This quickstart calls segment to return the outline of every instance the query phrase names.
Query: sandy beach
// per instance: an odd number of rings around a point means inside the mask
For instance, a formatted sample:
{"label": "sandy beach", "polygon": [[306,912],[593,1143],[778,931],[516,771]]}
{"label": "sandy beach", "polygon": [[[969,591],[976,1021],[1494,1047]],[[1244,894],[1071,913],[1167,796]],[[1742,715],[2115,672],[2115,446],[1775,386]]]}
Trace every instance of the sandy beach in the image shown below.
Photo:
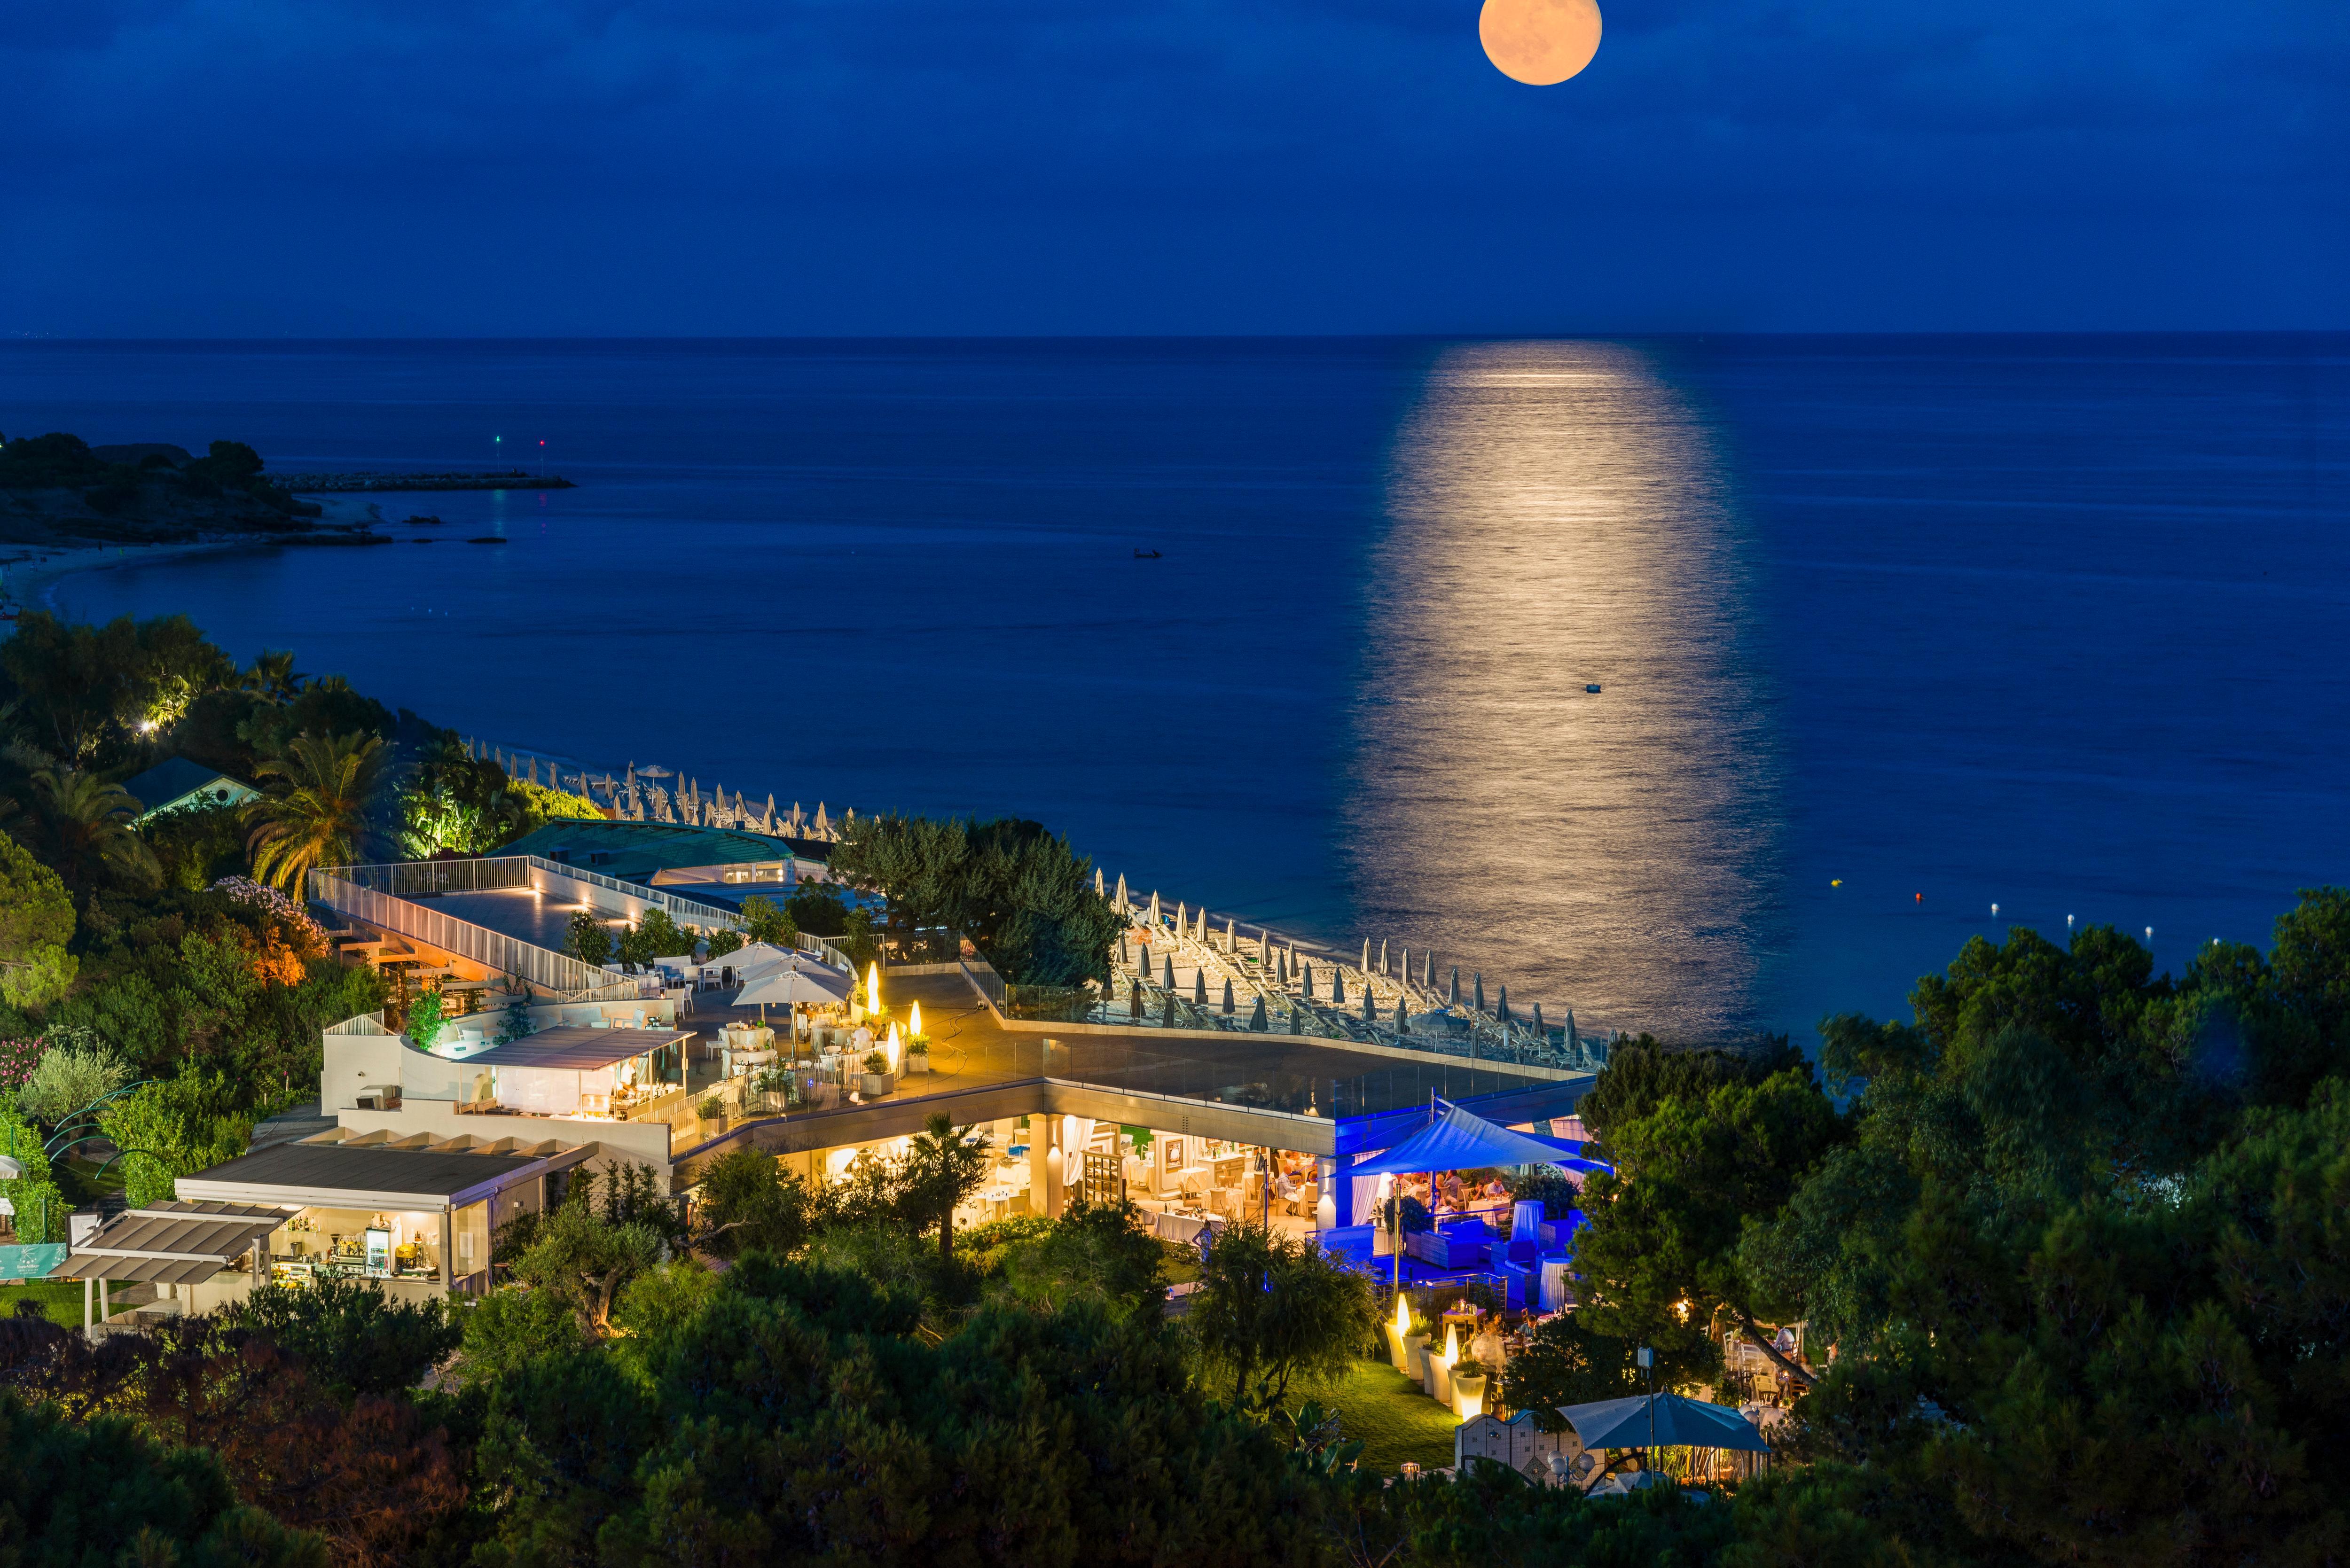
{"label": "sandy beach", "polygon": [[[66,544],[52,545],[0,545],[0,597],[19,608],[54,610],[57,585],[75,574],[135,565],[147,565],[199,555],[286,548],[290,542],[283,535],[234,534],[187,541],[155,545]],[[320,524],[330,526],[354,527],[381,522],[380,505],[362,495],[324,495],[312,497],[323,509]],[[0,634],[11,628],[11,623],[0,622]]]}

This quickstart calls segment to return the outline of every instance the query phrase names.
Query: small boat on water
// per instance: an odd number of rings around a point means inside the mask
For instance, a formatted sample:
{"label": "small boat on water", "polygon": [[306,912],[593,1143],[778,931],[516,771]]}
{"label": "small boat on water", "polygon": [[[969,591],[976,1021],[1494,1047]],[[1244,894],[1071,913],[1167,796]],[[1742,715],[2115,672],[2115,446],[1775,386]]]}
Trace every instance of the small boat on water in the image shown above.
{"label": "small boat on water", "polygon": [[1137,547],[1132,553],[1135,559],[1161,559],[1161,552],[1156,549],[1146,551]]}

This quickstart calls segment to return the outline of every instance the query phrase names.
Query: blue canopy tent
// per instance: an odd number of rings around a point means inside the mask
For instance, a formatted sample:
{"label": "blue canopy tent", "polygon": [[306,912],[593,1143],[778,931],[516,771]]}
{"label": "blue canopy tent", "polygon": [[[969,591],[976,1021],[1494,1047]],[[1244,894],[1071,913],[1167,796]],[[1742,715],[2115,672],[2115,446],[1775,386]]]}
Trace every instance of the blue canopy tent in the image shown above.
{"label": "blue canopy tent", "polygon": [[[1557,1165],[1588,1173],[1610,1168],[1580,1157],[1580,1146],[1572,1142],[1513,1131],[1440,1099],[1432,1099],[1430,1123],[1398,1145],[1371,1158],[1356,1163],[1348,1173],[1355,1177],[1428,1173],[1534,1164]],[[1395,1282],[1400,1286],[1403,1273],[1401,1236],[1393,1255]]]}
{"label": "blue canopy tent", "polygon": [[1353,1164],[1352,1176],[1410,1174],[1544,1163],[1564,1165],[1589,1171],[1607,1168],[1579,1158],[1579,1147],[1570,1142],[1516,1132],[1483,1119],[1459,1106],[1440,1100],[1433,1103],[1441,1108],[1421,1130],[1376,1158]]}

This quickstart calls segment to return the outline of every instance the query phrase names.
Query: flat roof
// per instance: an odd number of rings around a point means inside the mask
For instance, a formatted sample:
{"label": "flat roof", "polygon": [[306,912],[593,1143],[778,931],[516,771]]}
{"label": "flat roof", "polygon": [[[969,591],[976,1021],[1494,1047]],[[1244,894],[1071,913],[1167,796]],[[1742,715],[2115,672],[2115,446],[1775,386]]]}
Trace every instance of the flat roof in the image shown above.
{"label": "flat roof", "polygon": [[563,1025],[546,1029],[523,1038],[455,1060],[466,1064],[592,1070],[653,1051],[690,1037],[693,1031],[669,1029],[596,1028],[583,1025]]}
{"label": "flat roof", "polygon": [[804,842],[741,830],[629,821],[558,819],[496,851],[497,856],[536,856],[625,880],[645,879],[657,872],[685,867],[781,862],[795,858],[822,858],[806,853]]}
{"label": "flat roof", "polygon": [[443,1207],[448,1199],[542,1164],[539,1157],[429,1148],[407,1149],[374,1145],[357,1147],[339,1143],[294,1142],[256,1150],[179,1180],[181,1190],[204,1197],[262,1199],[302,1205],[332,1203],[333,1197],[353,1198],[352,1207],[383,1207],[411,1197],[434,1200],[427,1207]]}

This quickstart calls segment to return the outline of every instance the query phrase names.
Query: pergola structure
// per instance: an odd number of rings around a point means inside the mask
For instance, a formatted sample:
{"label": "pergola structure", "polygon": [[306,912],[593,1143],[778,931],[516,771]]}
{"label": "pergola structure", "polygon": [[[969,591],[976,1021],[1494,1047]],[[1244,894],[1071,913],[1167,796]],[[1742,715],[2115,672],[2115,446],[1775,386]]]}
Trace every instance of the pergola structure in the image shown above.
{"label": "pergola structure", "polygon": [[127,1210],[108,1221],[48,1277],[82,1280],[85,1285],[85,1333],[108,1316],[107,1286],[113,1281],[173,1285],[208,1281],[246,1259],[256,1281],[266,1278],[266,1238],[286,1220],[286,1212],[279,1208],[181,1199]]}

